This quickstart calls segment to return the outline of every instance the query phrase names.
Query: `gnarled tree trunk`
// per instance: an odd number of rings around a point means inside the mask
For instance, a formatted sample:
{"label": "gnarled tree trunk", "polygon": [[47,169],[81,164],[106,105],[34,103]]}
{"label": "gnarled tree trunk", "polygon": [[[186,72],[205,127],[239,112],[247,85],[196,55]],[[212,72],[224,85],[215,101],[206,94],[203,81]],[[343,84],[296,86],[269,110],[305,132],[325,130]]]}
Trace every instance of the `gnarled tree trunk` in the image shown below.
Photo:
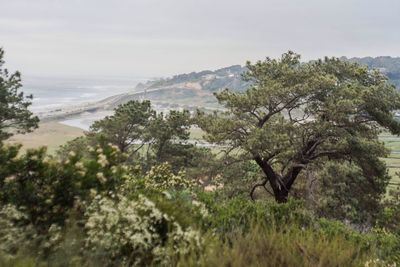
{"label": "gnarled tree trunk", "polygon": [[[254,185],[250,193],[251,198],[254,199],[254,192],[257,187],[262,186],[270,193],[274,196],[275,200],[279,203],[283,203],[287,202],[289,192],[295,180],[299,174],[303,167],[295,166],[290,169],[287,174],[283,177],[276,173],[267,161],[262,159],[258,156],[253,158],[260,167],[264,173],[266,178],[263,182]],[[273,192],[269,192],[265,185],[269,182]]]}

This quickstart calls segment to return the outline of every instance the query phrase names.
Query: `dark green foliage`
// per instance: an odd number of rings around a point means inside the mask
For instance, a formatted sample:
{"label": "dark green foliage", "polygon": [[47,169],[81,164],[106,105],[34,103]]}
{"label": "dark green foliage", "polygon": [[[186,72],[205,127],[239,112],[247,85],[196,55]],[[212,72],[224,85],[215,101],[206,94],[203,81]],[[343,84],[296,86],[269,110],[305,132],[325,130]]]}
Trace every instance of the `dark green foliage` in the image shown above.
{"label": "dark green foliage", "polygon": [[208,245],[200,255],[192,255],[181,260],[179,266],[232,266],[236,267],[247,266],[283,267],[314,266],[363,266],[368,259],[368,253],[360,253],[360,249],[353,243],[339,236],[331,238],[327,238],[323,235],[310,229],[299,229],[297,225],[286,225],[282,227],[263,225],[254,225],[250,232],[236,234],[231,236],[230,240],[225,242],[211,239],[207,240]]}
{"label": "dark green foliage", "polygon": [[[261,180],[263,176],[257,164],[252,161],[248,160],[241,162],[235,162],[235,159],[225,157],[215,162],[215,167],[218,171],[218,181],[214,181],[217,183],[221,183],[224,185],[221,189],[227,196],[232,197],[237,196],[241,196],[247,198],[249,197],[249,191],[251,190],[251,186]],[[264,194],[265,190],[264,188],[261,195],[260,193],[260,197],[270,197],[268,194],[267,196]]]}
{"label": "dark green foliage", "polygon": [[18,158],[19,147],[0,146],[0,203],[15,205],[28,215],[29,222],[43,232],[47,230],[52,224],[63,225],[70,209],[72,208],[77,199],[84,200],[90,197],[90,191],[107,192],[116,188],[124,181],[120,178],[126,173],[124,166],[119,164],[122,156],[114,147],[107,146],[92,148],[89,156],[84,158],[78,154],[71,152],[66,159],[59,161],[46,154],[46,149],[30,150]]}
{"label": "dark green foliage", "polygon": [[[365,185],[376,187],[376,192],[380,194],[384,193],[384,186],[387,176],[383,174],[384,166],[378,158],[387,155],[384,145],[378,141],[378,135],[383,127],[396,134],[400,133],[400,124],[394,117],[394,111],[400,108],[400,95],[387,81],[386,77],[377,71],[369,71],[366,67],[332,58],[328,58],[301,64],[299,55],[289,52],[278,59],[267,59],[254,64],[248,63],[244,79],[255,82],[246,92],[240,93],[227,90],[215,94],[218,100],[228,111],[210,114],[198,113],[198,124],[206,133],[205,138],[210,142],[228,146],[230,154],[240,152],[238,158],[254,160],[265,174],[264,182],[256,184],[252,191],[257,187],[264,186],[268,183],[277,201],[285,202],[292,187],[307,167],[323,166],[325,162],[337,160],[342,161],[350,161],[360,167],[365,178]],[[383,180],[376,184],[367,182],[371,176]]]}
{"label": "dark green foliage", "polygon": [[105,144],[110,143],[116,145],[124,153],[128,154],[127,163],[133,166],[140,165],[144,170],[148,170],[153,166],[167,161],[176,173],[182,168],[188,168],[194,175],[199,169],[200,165],[213,158],[209,150],[205,148],[200,148],[188,142],[190,134],[190,128],[192,125],[192,119],[188,110],[179,111],[173,110],[166,114],[162,113],[158,113],[152,109],[149,101],[131,101],[115,109],[115,114],[95,122],[85,137],[78,138],[68,143],[57,152],[62,158],[71,151],[78,153],[83,153],[88,145],[92,146],[100,143]]}
{"label": "dark green foliage", "polygon": [[358,63],[363,65],[367,65],[370,69],[378,69],[384,73],[388,77],[390,82],[396,86],[398,89],[400,86],[400,58],[396,57],[382,56],[383,57],[379,57],[371,58],[373,57],[355,58],[349,58],[351,59],[343,58],[343,59]]}
{"label": "dark green foliage", "polygon": [[189,138],[189,131],[191,124],[190,115],[188,111],[172,111],[166,115],[162,113],[157,114],[152,121],[151,121],[147,130],[147,134],[149,137],[149,146],[153,153],[154,158],[156,162],[164,162],[169,160],[169,156],[179,156],[179,151],[187,146],[186,142]]}
{"label": "dark green foliage", "polygon": [[14,133],[22,133],[29,132],[38,127],[38,118],[32,114],[33,113],[27,109],[31,104],[32,95],[26,96],[24,94],[20,89],[22,87],[21,80],[21,76],[19,72],[9,74],[8,70],[3,68],[4,60],[3,61],[4,52],[2,48],[0,48],[0,142],[8,138]]}
{"label": "dark green foliage", "polygon": [[395,189],[393,189],[389,191],[389,197],[385,199],[384,199],[382,207],[378,219],[378,225],[385,228],[390,230],[396,233],[400,236],[400,188],[398,187]]}
{"label": "dark green foliage", "polygon": [[[198,228],[202,227],[205,229],[209,227],[208,220],[204,217],[209,216],[208,210],[205,205],[201,202],[199,197],[190,190],[182,189],[178,190],[174,189],[169,189],[169,190],[160,193],[160,192],[152,191],[154,192],[147,191],[146,194],[157,206],[161,211],[173,217],[179,224],[185,228],[189,227],[193,227]],[[207,212],[206,215],[202,213]]]}
{"label": "dark green foliage", "polygon": [[141,141],[146,142],[145,135],[145,130],[149,123],[150,119],[154,117],[155,113],[151,108],[150,100],[141,102],[137,101],[131,101],[122,105],[121,105],[115,109],[114,114],[98,121],[94,122],[90,129],[92,133],[97,133],[113,144],[117,145],[121,152],[127,152],[131,148],[135,141]]}
{"label": "dark green foliage", "polygon": [[386,173],[384,166],[377,175],[368,175],[374,172],[364,174],[361,168],[356,165],[349,163],[338,163],[330,162],[321,170],[314,175],[320,177],[320,191],[317,205],[320,215],[341,220],[347,220],[351,222],[368,226],[374,224],[382,208],[381,203],[382,192],[385,192],[386,185],[390,178]]}
{"label": "dark green foliage", "polygon": [[235,197],[228,200],[215,201],[213,198],[211,202],[205,202],[211,213],[210,220],[211,226],[219,233],[223,235],[226,233],[249,231],[254,224],[258,224],[265,225],[269,227],[280,227],[284,225],[293,223],[301,227],[309,226],[314,219],[312,215],[305,210],[300,202],[292,199],[284,204],[277,204],[271,201],[260,201],[252,202],[249,198]]}

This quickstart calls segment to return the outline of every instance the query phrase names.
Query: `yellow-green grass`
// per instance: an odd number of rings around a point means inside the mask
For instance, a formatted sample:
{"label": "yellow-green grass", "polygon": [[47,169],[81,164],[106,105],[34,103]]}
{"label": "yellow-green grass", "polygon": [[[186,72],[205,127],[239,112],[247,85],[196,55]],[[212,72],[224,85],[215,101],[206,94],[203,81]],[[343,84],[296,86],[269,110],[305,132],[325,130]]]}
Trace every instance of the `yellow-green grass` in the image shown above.
{"label": "yellow-green grass", "polygon": [[388,133],[384,133],[379,136],[380,140],[384,142],[386,147],[390,149],[391,153],[388,157],[384,159],[386,163],[388,168],[389,174],[392,178],[390,182],[389,189],[397,188],[399,183],[400,186],[400,177],[395,173],[400,173],[400,137],[398,136],[392,135]]}
{"label": "yellow-green grass", "polygon": [[190,130],[190,138],[196,140],[202,140],[205,133],[202,129],[196,127],[192,127]]}
{"label": "yellow-green grass", "polygon": [[80,128],[68,126],[57,122],[43,122],[39,124],[39,128],[32,132],[23,135],[21,134],[12,136],[8,141],[9,143],[14,144],[19,143],[23,145],[23,150],[32,148],[36,148],[44,146],[47,146],[49,153],[53,153],[57,150],[59,146],[65,144],[66,142],[83,135],[84,131]]}

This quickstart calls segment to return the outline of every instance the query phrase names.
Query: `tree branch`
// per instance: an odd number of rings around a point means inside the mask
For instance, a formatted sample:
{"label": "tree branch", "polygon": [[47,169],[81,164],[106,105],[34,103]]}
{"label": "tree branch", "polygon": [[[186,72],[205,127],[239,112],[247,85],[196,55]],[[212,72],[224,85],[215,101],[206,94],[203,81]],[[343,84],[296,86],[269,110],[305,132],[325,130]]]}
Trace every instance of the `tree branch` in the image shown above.
{"label": "tree branch", "polygon": [[258,183],[253,186],[250,192],[250,196],[253,201],[255,200],[254,197],[254,193],[256,189],[256,188],[261,186],[265,188],[267,191],[268,192],[269,192],[265,187],[265,186],[268,181],[268,180],[266,177],[263,181]]}

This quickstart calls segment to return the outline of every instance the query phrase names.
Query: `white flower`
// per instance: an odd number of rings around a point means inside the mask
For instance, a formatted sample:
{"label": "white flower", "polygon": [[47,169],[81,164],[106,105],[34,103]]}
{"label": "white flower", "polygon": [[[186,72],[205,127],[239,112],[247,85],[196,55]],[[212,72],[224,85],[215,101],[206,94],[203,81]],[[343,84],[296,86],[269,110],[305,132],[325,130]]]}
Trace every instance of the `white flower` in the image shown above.
{"label": "white flower", "polygon": [[108,162],[106,156],[103,154],[99,154],[98,157],[99,157],[97,161],[98,164],[102,166],[100,167],[104,167],[103,168],[108,165]]}
{"label": "white flower", "polygon": [[103,173],[102,172],[98,172],[96,175],[96,176],[100,182],[100,183],[104,184],[107,180]]}
{"label": "white flower", "polygon": [[7,184],[9,184],[15,181],[16,177],[13,175],[11,176],[9,176],[4,179],[4,183]]}
{"label": "white flower", "polygon": [[84,169],[84,166],[82,162],[76,162],[75,165],[76,168],[79,169]]}
{"label": "white flower", "polygon": [[[137,256],[136,261],[127,265],[141,265],[140,258],[140,254],[147,257],[150,252],[157,260],[167,262],[166,253],[166,249],[162,246],[163,238],[158,231],[160,224],[167,223],[167,214],[164,214],[157,208],[155,203],[141,194],[136,200],[129,199],[123,195],[117,194],[113,199],[104,196],[98,195],[92,201],[85,214],[88,219],[85,225],[87,235],[86,242],[87,248],[91,250],[106,249],[115,257],[120,257],[122,261],[130,261],[129,255],[123,254],[123,249],[130,248]],[[186,247],[194,242],[195,244],[199,243],[200,238],[198,232],[189,228],[184,230],[177,222],[173,222],[171,231],[167,234],[171,241],[178,243],[184,243]],[[184,250],[178,252],[184,254]]]}
{"label": "white flower", "polygon": [[172,199],[172,197],[170,193],[166,191],[164,191],[162,192],[164,196],[168,199]]}

